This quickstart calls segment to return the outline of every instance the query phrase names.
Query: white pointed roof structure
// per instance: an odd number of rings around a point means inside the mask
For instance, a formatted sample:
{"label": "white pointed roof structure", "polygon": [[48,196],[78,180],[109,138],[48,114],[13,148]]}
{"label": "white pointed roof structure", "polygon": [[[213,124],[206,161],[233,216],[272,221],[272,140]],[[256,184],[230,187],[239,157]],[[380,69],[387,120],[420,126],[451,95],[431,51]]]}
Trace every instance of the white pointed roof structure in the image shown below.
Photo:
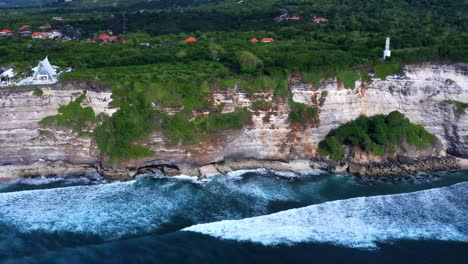
{"label": "white pointed roof structure", "polygon": [[32,80],[33,84],[45,84],[54,83],[58,81],[57,76],[57,74],[54,68],[50,63],[48,59],[48,57],[47,56],[44,60],[40,61],[39,62],[37,67],[33,68],[34,74]]}

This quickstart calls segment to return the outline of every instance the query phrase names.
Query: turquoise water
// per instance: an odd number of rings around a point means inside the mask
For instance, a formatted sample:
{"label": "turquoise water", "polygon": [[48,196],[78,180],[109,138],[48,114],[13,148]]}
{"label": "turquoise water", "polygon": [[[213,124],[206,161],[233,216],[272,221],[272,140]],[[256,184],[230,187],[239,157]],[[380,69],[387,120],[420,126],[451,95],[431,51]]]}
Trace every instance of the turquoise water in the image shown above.
{"label": "turquoise water", "polygon": [[[468,212],[464,182],[468,181],[468,172],[464,171],[423,174],[413,177],[378,180],[361,180],[351,177],[315,172],[298,177],[284,177],[262,170],[218,176],[204,182],[182,178],[153,178],[151,174],[129,182],[104,183],[98,178],[89,179],[39,180],[21,181],[0,185],[0,262],[15,263],[221,263],[282,263],[286,262],[307,263],[313,260],[339,263],[343,261],[355,263],[390,263],[398,257],[404,257],[408,264],[429,257],[435,263],[466,262],[467,256],[465,237],[468,233],[462,220],[461,227],[454,224],[455,219],[460,225],[459,215]],[[314,221],[322,215],[333,218],[333,213],[341,217],[342,212],[357,210],[354,204],[373,209],[359,216],[359,223],[371,216],[379,221],[396,212],[405,212],[396,219],[414,218],[400,224],[408,227],[393,226],[392,240],[381,239],[382,233],[373,233],[372,247],[341,243],[339,237],[333,238],[331,230],[320,229],[327,239],[300,240],[290,243],[265,243],[264,237],[255,242],[243,239],[259,230],[250,226],[237,234],[236,239],[181,230],[198,224],[207,223],[203,230],[215,230],[216,221],[249,219],[291,209],[317,205],[309,217]],[[413,192],[432,188],[433,193],[422,193],[401,203],[397,196],[380,196],[384,195]],[[432,228],[425,222],[448,228],[437,232],[446,233],[446,237],[430,236]],[[443,214],[427,215],[417,211],[426,208],[433,212],[444,204],[451,204],[450,208],[440,207]],[[453,185],[462,182],[454,187],[459,198],[455,203],[444,187]],[[296,223],[305,217],[292,214],[285,223]],[[390,209],[380,216],[382,210],[373,208],[377,203]],[[363,226],[344,226],[344,231],[354,231]],[[419,229],[407,223],[423,223],[424,229]],[[268,221],[258,227],[270,225],[274,230],[275,225]],[[360,200],[348,202],[341,200],[355,197]],[[349,232],[347,242],[354,241]],[[243,222],[235,221],[230,226],[238,225]],[[410,236],[417,231],[420,237]],[[445,200],[435,199],[442,196]],[[426,197],[432,197],[428,203]],[[229,235],[236,234],[230,230]]]}

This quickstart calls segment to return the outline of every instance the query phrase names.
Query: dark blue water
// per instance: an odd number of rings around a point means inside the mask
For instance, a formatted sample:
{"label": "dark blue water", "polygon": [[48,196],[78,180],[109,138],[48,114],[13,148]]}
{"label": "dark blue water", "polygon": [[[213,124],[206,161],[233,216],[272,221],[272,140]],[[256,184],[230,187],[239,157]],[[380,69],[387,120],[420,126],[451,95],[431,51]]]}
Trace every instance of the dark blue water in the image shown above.
{"label": "dark blue water", "polygon": [[[214,222],[229,219],[245,219],[326,202],[358,197],[368,197],[386,194],[405,193],[448,186],[468,180],[468,172],[448,172],[425,174],[418,177],[381,180],[360,180],[356,178],[325,174],[303,176],[299,178],[285,178],[261,171],[254,173],[216,177],[204,183],[174,178],[158,178],[144,177],[132,182],[99,184],[98,180],[86,181],[42,181],[18,182],[0,185],[0,262],[11,263],[286,263],[377,263],[468,263],[468,245],[463,237],[457,237],[455,230],[467,235],[463,226],[457,230],[447,229],[447,236],[410,239],[403,233],[401,239],[375,241],[377,247],[365,248],[327,242],[307,241],[270,245],[239,240],[228,240],[180,230],[197,224]],[[466,205],[458,199],[456,203],[445,197],[443,201],[435,199],[435,203],[446,202],[465,212]],[[443,214],[441,225],[451,226],[451,214]],[[466,197],[465,189],[458,188],[458,197]],[[378,198],[378,203],[393,203],[388,198]],[[425,205],[412,204],[410,199],[408,205],[419,209]],[[414,229],[402,229],[406,233]],[[325,203],[324,214],[328,210]]]}

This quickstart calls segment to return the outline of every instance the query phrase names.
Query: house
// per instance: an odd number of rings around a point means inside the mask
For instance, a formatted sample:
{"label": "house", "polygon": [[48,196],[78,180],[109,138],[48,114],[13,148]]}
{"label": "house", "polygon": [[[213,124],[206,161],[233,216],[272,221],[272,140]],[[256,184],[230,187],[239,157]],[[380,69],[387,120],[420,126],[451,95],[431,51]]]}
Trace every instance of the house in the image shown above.
{"label": "house", "polygon": [[54,68],[50,63],[48,59],[48,57],[41,61],[40,60],[37,67],[33,68],[33,72],[34,72],[32,79],[32,84],[50,84],[54,83],[58,81],[58,76],[55,69]]}
{"label": "house", "polygon": [[194,37],[191,36],[189,37],[183,42],[188,43],[197,42],[198,40]]}
{"label": "house", "polygon": [[289,16],[289,19],[292,20],[300,20],[300,16]]}
{"label": "house", "polygon": [[44,29],[50,29],[51,28],[51,24],[49,23],[45,23],[44,25],[39,28]]}
{"label": "house", "polygon": [[151,44],[147,42],[143,42],[138,44],[141,46],[143,46],[150,47],[151,45]]}
{"label": "house", "polygon": [[250,41],[252,43],[257,43],[260,41],[256,38],[251,38]]}
{"label": "house", "polygon": [[59,31],[57,30],[53,30],[53,31],[49,33],[49,38],[54,39],[60,38],[64,35]]}
{"label": "house", "polygon": [[276,40],[273,38],[263,38],[261,42],[264,43],[268,43],[273,42]]}
{"label": "house", "polygon": [[30,29],[21,29],[20,32],[21,36],[26,37],[27,37],[31,36],[32,32]]}
{"label": "house", "polygon": [[63,17],[61,16],[55,16],[57,17],[52,17],[52,20],[59,21],[63,21]]}
{"label": "house", "polygon": [[316,23],[319,23],[328,21],[329,20],[323,17],[316,17],[312,20]]}
{"label": "house", "polygon": [[104,41],[108,41],[112,38],[111,37],[109,34],[103,33],[98,36],[98,40]]}
{"label": "house", "polygon": [[283,14],[275,17],[274,20],[277,22],[281,22],[286,20],[287,21],[289,17],[290,16],[286,13]]}
{"label": "house", "polygon": [[32,38],[35,39],[43,39],[43,37],[42,32],[33,32],[32,34]]}
{"label": "house", "polygon": [[30,26],[26,24],[24,26],[23,24],[20,28],[20,30],[29,30],[30,28]]}
{"label": "house", "polygon": [[8,29],[4,29],[0,31],[0,36],[9,36],[13,35],[13,31],[12,31]]}
{"label": "house", "polygon": [[16,75],[16,74],[13,67],[2,67],[0,70],[1,74],[0,75],[0,85],[9,85],[11,81],[15,79]]}
{"label": "house", "polygon": [[114,35],[115,36],[111,36],[110,39],[112,41],[117,41],[119,37]]}

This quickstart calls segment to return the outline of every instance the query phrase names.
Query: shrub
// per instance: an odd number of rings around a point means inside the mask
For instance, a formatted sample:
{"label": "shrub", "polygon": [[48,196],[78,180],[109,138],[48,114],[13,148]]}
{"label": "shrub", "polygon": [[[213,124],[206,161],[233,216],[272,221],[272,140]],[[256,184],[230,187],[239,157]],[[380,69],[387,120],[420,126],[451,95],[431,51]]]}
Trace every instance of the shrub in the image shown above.
{"label": "shrub", "polygon": [[33,95],[38,96],[42,96],[43,95],[43,91],[41,89],[37,88],[33,91]]}
{"label": "shrub", "polygon": [[421,149],[426,148],[438,140],[437,138],[419,125],[411,123],[404,115],[397,111],[393,111],[388,115],[376,115],[371,117],[361,116],[355,120],[346,123],[329,133],[323,141],[319,143],[319,150],[321,154],[329,156],[334,160],[341,160],[344,156],[344,150],[343,145],[369,152],[381,156],[385,155],[385,150],[393,151],[396,146],[403,147],[402,141]]}
{"label": "shrub", "polygon": [[263,63],[261,59],[256,56],[252,53],[247,51],[242,51],[240,54],[239,59],[239,63],[241,71],[247,73],[255,73],[263,67]]}
{"label": "shrub", "polygon": [[338,78],[342,81],[345,88],[349,88],[353,89],[355,86],[355,82],[359,79],[359,75],[356,72],[348,70],[349,71],[342,71],[338,72]]}
{"label": "shrub", "polygon": [[374,66],[374,70],[375,76],[381,79],[381,80],[385,80],[387,76],[389,76],[395,74],[396,74],[401,71],[401,67],[400,64],[380,64]]}

